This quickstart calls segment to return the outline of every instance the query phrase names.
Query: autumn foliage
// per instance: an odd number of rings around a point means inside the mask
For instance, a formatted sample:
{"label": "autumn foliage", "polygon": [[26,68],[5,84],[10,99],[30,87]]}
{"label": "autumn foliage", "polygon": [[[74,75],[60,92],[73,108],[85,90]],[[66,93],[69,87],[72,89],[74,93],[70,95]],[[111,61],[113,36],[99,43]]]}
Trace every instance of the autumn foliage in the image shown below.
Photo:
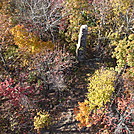
{"label": "autumn foliage", "polygon": [[[110,98],[115,89],[114,88],[115,73],[114,71],[106,70],[99,70],[95,72],[94,76],[88,79],[90,81],[88,89],[87,98],[84,102],[79,103],[78,109],[74,112],[76,112],[76,119],[80,121],[80,126],[85,126],[89,127],[96,123],[102,118],[104,110],[105,110],[105,106],[110,100]],[[90,116],[91,114],[92,118]]]}
{"label": "autumn foliage", "polygon": [[[66,109],[66,105],[69,101],[67,100],[70,96],[77,97],[75,101],[76,105],[71,104],[74,108],[74,113],[75,117],[71,117],[79,122],[77,127],[79,131],[84,131],[85,128],[95,134],[130,134],[134,131],[133,127],[134,93],[134,29],[133,25],[134,21],[133,16],[134,4],[133,0],[1,0],[0,3],[0,133],[5,134],[40,134],[44,130],[51,129],[54,120],[57,119],[57,115],[60,116],[60,110]],[[78,41],[79,29],[83,25],[88,25],[88,30],[86,52],[86,59],[82,64],[77,61],[75,54],[76,45]],[[82,95],[80,100],[77,91]]]}
{"label": "autumn foliage", "polygon": [[[96,133],[100,134],[101,133],[130,133],[134,130],[132,129],[133,123],[132,117],[133,111],[133,90],[133,84],[129,83],[129,87],[128,88],[125,82],[124,84],[126,89],[123,91],[121,88],[115,95],[113,91],[116,90],[114,84],[114,78],[115,74],[114,71],[112,76],[112,71],[108,73],[108,71],[105,75],[105,71],[103,69],[103,73],[97,76],[96,72],[95,75],[90,78],[89,89],[88,91],[86,100],[84,102],[80,102],[78,103],[78,107],[74,109],[74,113],[76,116],[76,120],[80,121],[79,125],[78,125],[80,128],[85,127],[90,127],[92,131],[92,128],[97,129],[97,127],[101,128],[97,131],[96,129]],[[103,76],[107,75],[107,78]],[[93,127],[96,126],[96,128]],[[111,89],[113,88],[114,90]],[[113,96],[111,95],[114,94]]]}
{"label": "autumn foliage", "polygon": [[44,48],[48,49],[48,48],[52,50],[54,47],[54,46],[51,41],[45,42],[41,41],[37,36],[30,32],[27,32],[29,31],[25,29],[23,25],[17,25],[9,31],[11,32],[11,33],[14,37],[14,41],[17,46],[21,49],[25,51],[32,52],[30,53],[39,52]]}

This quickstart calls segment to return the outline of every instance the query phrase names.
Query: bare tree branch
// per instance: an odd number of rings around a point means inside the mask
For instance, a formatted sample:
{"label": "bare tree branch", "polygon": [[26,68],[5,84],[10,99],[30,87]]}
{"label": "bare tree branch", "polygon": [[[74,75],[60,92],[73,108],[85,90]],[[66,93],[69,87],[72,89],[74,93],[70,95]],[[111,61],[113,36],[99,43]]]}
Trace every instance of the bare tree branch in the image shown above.
{"label": "bare tree branch", "polygon": [[55,28],[57,27],[58,29],[58,25],[60,21],[66,14],[62,14],[61,11],[62,7],[63,9],[62,0],[19,0],[15,2],[19,10],[19,13],[22,21],[23,19],[24,23],[25,21],[29,21],[37,25],[39,31],[42,31],[39,33],[43,33],[50,30],[51,34],[53,33]]}

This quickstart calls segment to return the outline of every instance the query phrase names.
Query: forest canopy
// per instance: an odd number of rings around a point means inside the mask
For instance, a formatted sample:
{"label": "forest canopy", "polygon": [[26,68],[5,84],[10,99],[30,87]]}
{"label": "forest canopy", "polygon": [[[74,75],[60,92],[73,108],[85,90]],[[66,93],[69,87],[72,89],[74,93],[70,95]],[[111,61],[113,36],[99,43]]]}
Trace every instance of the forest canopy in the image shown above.
{"label": "forest canopy", "polygon": [[[70,132],[74,131],[79,132],[87,132],[97,134],[109,134],[113,133],[124,134],[130,134],[134,131],[133,127],[134,93],[134,0],[0,0],[0,86],[0,133],[5,134],[42,134],[46,132]],[[79,33],[81,25],[87,25],[88,29],[86,44],[85,59],[81,62],[77,61],[76,50],[76,46],[78,42]],[[67,128],[64,126],[68,126],[72,123],[71,127]]]}

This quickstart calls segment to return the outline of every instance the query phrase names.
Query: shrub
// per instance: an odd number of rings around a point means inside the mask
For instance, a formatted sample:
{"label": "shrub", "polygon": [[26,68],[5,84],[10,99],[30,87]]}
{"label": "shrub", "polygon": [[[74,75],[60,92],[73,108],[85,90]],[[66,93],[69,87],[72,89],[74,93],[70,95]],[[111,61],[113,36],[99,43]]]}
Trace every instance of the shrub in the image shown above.
{"label": "shrub", "polygon": [[39,52],[45,47],[47,50],[48,48],[52,50],[54,46],[52,43],[53,42],[44,42],[39,39],[39,37],[38,37],[31,32],[27,32],[29,31],[25,28],[24,27],[23,25],[17,25],[10,30],[12,35],[14,36],[14,41],[17,46],[21,49],[25,51],[31,52],[32,53]]}
{"label": "shrub", "polygon": [[[114,86],[115,75],[116,73],[112,70],[98,70],[100,71],[96,71],[94,75],[90,78],[89,89],[89,93],[87,93],[87,97],[88,99],[83,102],[78,102],[79,106],[76,108],[74,110],[76,120],[80,121],[79,127],[90,127],[90,130],[97,134],[108,133],[132,133],[133,131],[133,92],[131,92],[133,85],[129,84],[129,86],[125,85],[125,90],[122,84],[121,86],[121,81],[118,80],[118,86]],[[115,96],[111,98],[112,92],[114,91],[114,87],[118,88],[118,92]]]}
{"label": "shrub", "polygon": [[97,109],[101,108],[102,107],[108,102],[110,101],[110,96],[111,98],[112,93],[114,90],[114,85],[115,75],[116,73],[112,70],[99,70],[97,71],[96,71],[94,75],[90,78],[88,79],[90,82],[88,88],[87,98],[90,103],[90,109],[92,110],[97,107]]}
{"label": "shrub", "polygon": [[99,132],[100,134],[105,131],[107,131],[109,133],[132,133],[134,129],[133,126],[133,112],[134,108],[133,99],[133,94],[128,92],[128,90],[126,93],[126,89],[124,92],[122,91],[119,92],[118,97],[117,95],[113,101],[112,101],[111,105],[108,106],[110,107],[107,107],[106,111],[102,119],[100,124],[104,127],[99,130]]}
{"label": "shrub", "polygon": [[110,2],[113,8],[114,13],[117,15],[119,15],[119,13],[126,13],[130,7],[133,2],[132,0],[111,0]]}
{"label": "shrub", "polygon": [[34,118],[34,127],[36,128],[33,128],[37,130],[37,132],[39,132],[41,128],[43,128],[47,127],[51,124],[51,120],[50,115],[46,112],[40,112],[42,111],[38,112],[36,116]]}
{"label": "shrub", "polygon": [[125,37],[124,39],[118,41],[114,41],[112,45],[115,46],[116,46],[113,53],[113,58],[114,56],[117,60],[117,66],[118,70],[122,70],[120,69],[122,68],[126,65],[128,65],[130,67],[134,67],[134,34],[132,34],[127,37],[129,38]]}
{"label": "shrub", "polygon": [[[18,133],[27,132],[27,130],[33,131],[33,126],[32,121],[35,107],[36,107],[35,103],[33,103],[33,96],[35,95],[35,91],[33,87],[28,85],[28,83],[23,81],[25,83],[22,83],[21,78],[19,79],[20,81],[19,83],[17,80],[13,80],[11,77],[10,79],[6,79],[4,82],[0,82],[0,93],[1,99],[0,97],[1,109],[1,115],[3,118],[3,125],[7,128],[2,130],[6,133]],[[8,127],[5,126],[9,125],[8,126]],[[9,124],[6,124],[7,123]]]}
{"label": "shrub", "polygon": [[[47,88],[47,90],[56,90],[60,91],[66,89],[65,76],[66,78],[69,68],[72,67],[73,62],[74,64],[74,59],[68,52],[64,52],[61,50],[56,50],[52,52],[47,52],[45,56],[43,53],[35,60],[36,66],[34,67],[36,67],[38,71],[37,72],[38,76]],[[42,60],[39,60],[40,59]]]}
{"label": "shrub", "polygon": [[69,19],[68,33],[66,33],[69,38],[69,36],[71,37],[71,41],[76,41],[78,36],[79,29],[82,24],[86,24],[87,23],[86,21],[86,17],[85,19],[84,16],[85,14],[85,18],[88,11],[87,9],[88,7],[88,2],[87,0],[83,1],[77,0],[66,0],[66,2],[65,9],[63,10],[68,10],[66,11],[70,13],[69,14],[68,21]]}
{"label": "shrub", "polygon": [[103,108],[99,109],[95,109],[95,111],[93,114],[92,111],[90,109],[90,104],[88,100],[83,101],[85,102],[81,102],[77,103],[80,105],[78,107],[74,109],[75,118],[78,122],[79,121],[81,122],[77,125],[81,128],[82,127],[92,127],[90,126],[95,125],[102,119],[104,112],[105,109]]}
{"label": "shrub", "polygon": [[[94,0],[93,2],[94,12],[93,11],[96,21],[97,29],[93,34],[93,36],[91,32],[89,36],[91,36],[90,39],[90,45],[92,45],[96,46],[95,49],[97,49],[99,54],[105,58],[111,58],[111,53],[113,49],[109,44],[109,43],[111,40],[111,38],[109,38],[109,35],[114,34],[119,34],[117,35],[118,37],[114,40],[117,40],[117,38],[123,40],[121,39],[125,36],[123,35],[128,35],[132,33],[133,33],[133,8],[133,4],[132,0],[127,0],[129,1],[123,0],[112,0],[108,1],[104,0],[97,0],[99,1]],[[93,29],[94,31],[94,28]]]}
{"label": "shrub", "polygon": [[20,83],[16,84],[14,80],[10,78],[9,80],[5,80],[4,82],[0,82],[0,95],[4,97],[10,101],[8,102],[12,102],[10,103],[16,105],[20,105],[24,102],[22,101],[25,97],[25,95],[27,95],[30,89],[31,94],[33,92],[34,92],[32,88],[31,87],[26,85],[26,83],[24,87],[21,86]]}
{"label": "shrub", "polygon": [[133,92],[134,90],[134,67],[132,67],[125,70],[127,71],[123,74],[123,78],[124,86],[126,89],[126,91]]}
{"label": "shrub", "polygon": [[38,0],[34,1],[30,0],[27,1],[23,0],[16,0],[16,8],[18,11],[17,17],[18,17],[20,23],[24,25],[29,29],[34,32],[38,33],[38,35],[46,41],[50,40],[51,39],[55,40],[57,36],[58,32],[58,26],[60,21],[64,15],[62,17],[61,12],[62,7],[63,9],[62,2],[64,0]]}
{"label": "shrub", "polygon": [[1,0],[0,3],[0,10],[1,12],[0,13],[5,14],[12,15],[16,12],[15,8],[15,4],[14,0]]}
{"label": "shrub", "polygon": [[76,46],[75,46],[77,42],[79,33],[79,28],[80,30],[81,25],[86,25],[84,24],[90,25],[94,25],[93,18],[94,18],[91,14],[89,10],[90,10],[88,0],[80,1],[82,0],[66,0],[62,3],[64,3],[64,7],[62,11],[62,14],[67,14],[67,18],[65,15],[65,18],[63,22],[61,21],[62,24],[64,22],[65,27],[61,30],[60,29],[60,33],[63,37],[64,35],[64,39],[67,43],[67,47],[69,51],[70,50],[73,54],[75,49]]}
{"label": "shrub", "polygon": [[[91,82],[88,85],[88,92],[86,97],[88,99],[81,103],[79,103],[78,109],[75,109],[76,119],[80,121],[80,126],[85,126],[89,127],[98,122],[102,117],[105,109],[105,104],[106,106],[107,102],[110,102],[110,100],[112,93],[114,90],[114,85],[115,75],[116,75],[115,71],[111,70],[106,70],[100,69],[102,70],[97,70],[92,77],[87,80]],[[93,112],[93,116],[92,114]]]}

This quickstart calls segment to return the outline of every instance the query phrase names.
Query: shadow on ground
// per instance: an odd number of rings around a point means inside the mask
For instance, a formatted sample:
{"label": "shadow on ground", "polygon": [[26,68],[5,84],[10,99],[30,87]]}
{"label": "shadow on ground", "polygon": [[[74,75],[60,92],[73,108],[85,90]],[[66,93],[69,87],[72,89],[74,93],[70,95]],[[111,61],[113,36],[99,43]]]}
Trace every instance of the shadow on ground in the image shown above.
{"label": "shadow on ground", "polygon": [[64,91],[60,92],[59,99],[60,97],[60,99],[56,105],[52,108],[50,112],[53,117],[53,123],[49,129],[47,130],[43,129],[41,133],[42,134],[61,134],[63,133],[68,134],[72,133],[75,134],[81,133],[85,134],[88,133],[92,134],[88,128],[79,129],[78,124],[79,122],[75,120],[74,112],[73,111],[76,106],[77,108],[78,102],[84,101],[85,97],[86,92],[87,94],[87,84],[88,84],[86,80],[88,78],[87,74],[93,74],[93,72],[101,66],[103,65],[99,62],[101,61],[93,60],[88,60],[81,64],[77,64],[69,71],[71,72],[66,78],[66,84],[68,85],[68,89]]}

